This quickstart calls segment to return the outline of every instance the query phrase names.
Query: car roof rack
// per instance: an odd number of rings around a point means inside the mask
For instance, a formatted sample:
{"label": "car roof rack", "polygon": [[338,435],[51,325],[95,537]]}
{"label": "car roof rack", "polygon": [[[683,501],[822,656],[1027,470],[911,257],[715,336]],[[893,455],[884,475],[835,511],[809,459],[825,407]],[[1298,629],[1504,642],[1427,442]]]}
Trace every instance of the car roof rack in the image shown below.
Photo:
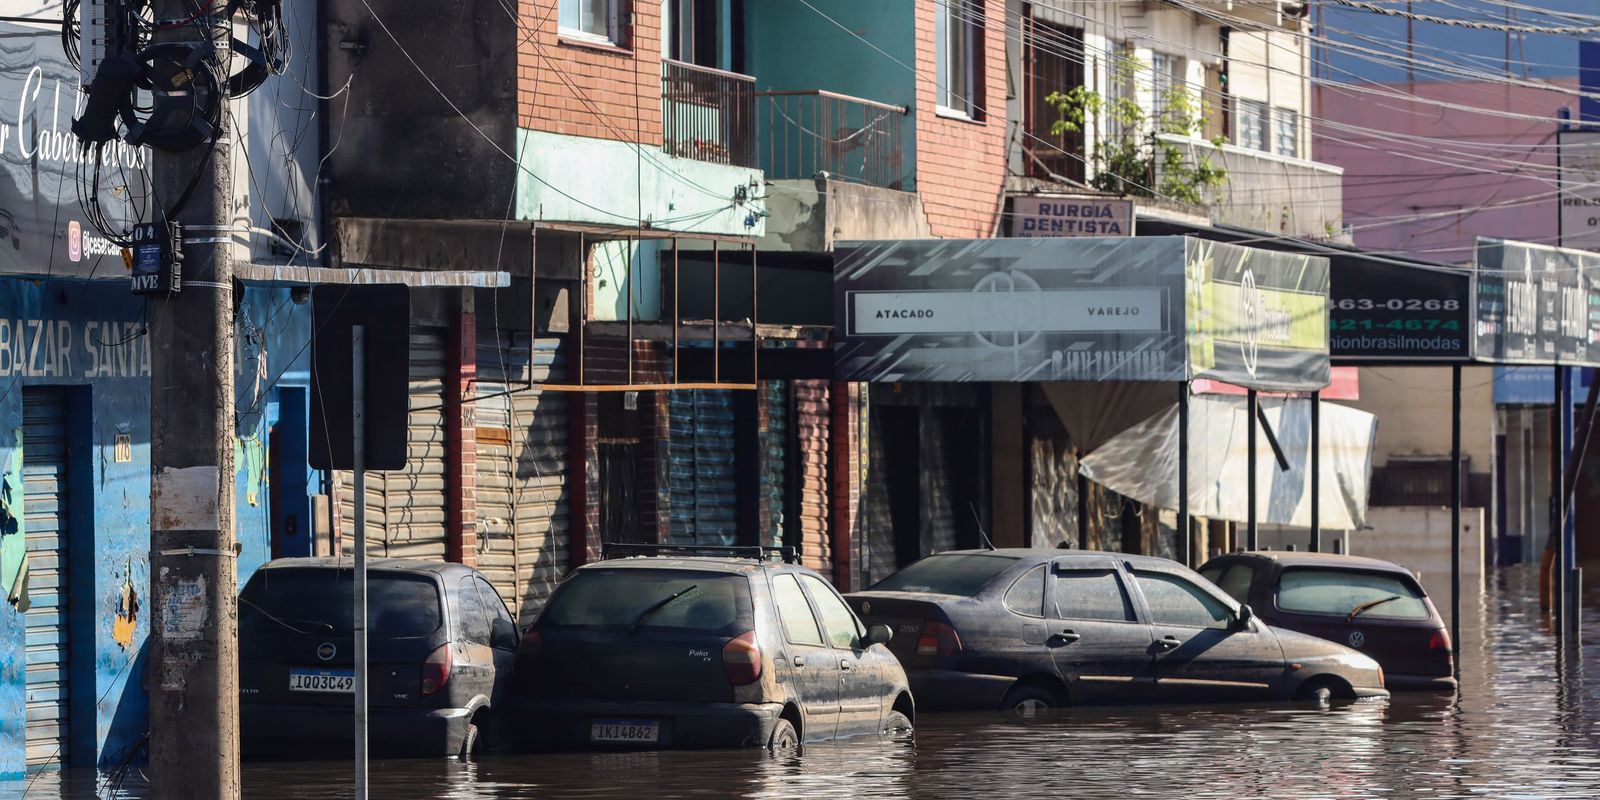
{"label": "car roof rack", "polygon": [[780,561],[787,564],[799,564],[799,555],[796,547],[682,545],[668,544],[627,543],[606,542],[602,547],[602,559],[608,559],[641,556],[674,557],[689,557],[698,556],[732,558],[745,558],[760,561]]}

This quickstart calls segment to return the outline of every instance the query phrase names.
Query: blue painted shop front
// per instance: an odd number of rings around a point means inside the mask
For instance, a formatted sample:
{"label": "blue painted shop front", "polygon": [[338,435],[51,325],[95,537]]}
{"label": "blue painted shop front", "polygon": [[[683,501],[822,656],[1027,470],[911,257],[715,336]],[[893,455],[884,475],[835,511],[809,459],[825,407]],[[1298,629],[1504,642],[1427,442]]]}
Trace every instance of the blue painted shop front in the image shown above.
{"label": "blue painted shop front", "polygon": [[[39,281],[0,278],[0,594],[7,600],[0,608],[0,780],[21,778],[31,769],[107,765],[137,744],[147,728],[142,649],[148,631],[149,453],[150,338],[142,334],[152,311],[121,282]],[[275,530],[282,553],[305,552],[310,538],[308,487],[317,485],[304,460],[310,308],[292,303],[288,289],[246,289],[236,319],[238,430],[235,450],[240,583],[273,554]],[[274,451],[284,463],[269,466],[268,453]]]}

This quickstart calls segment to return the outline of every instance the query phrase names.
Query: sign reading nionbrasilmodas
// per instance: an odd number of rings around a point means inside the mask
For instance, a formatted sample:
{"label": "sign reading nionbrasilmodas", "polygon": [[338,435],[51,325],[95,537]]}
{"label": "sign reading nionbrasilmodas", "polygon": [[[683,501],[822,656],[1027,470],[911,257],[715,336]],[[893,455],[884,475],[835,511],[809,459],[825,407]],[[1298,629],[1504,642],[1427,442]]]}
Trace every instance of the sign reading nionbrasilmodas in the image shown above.
{"label": "sign reading nionbrasilmodas", "polygon": [[1329,262],[1321,257],[1261,250],[1185,237],[1153,237],[1128,239],[1077,238],[840,242],[835,254],[836,378],[861,381],[991,381],[1002,382],[1214,379],[1255,388],[1294,391],[1322,388],[1329,380],[1327,296]]}

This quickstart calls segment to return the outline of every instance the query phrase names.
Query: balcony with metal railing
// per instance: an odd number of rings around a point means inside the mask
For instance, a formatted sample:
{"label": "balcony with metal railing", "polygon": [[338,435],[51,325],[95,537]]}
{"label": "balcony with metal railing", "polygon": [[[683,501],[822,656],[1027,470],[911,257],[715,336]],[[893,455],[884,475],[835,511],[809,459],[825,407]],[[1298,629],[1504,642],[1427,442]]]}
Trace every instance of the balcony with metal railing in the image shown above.
{"label": "balcony with metal railing", "polygon": [[769,180],[810,179],[826,172],[833,179],[888,189],[905,190],[912,188],[912,165],[909,158],[911,129],[906,108],[822,90],[770,91],[756,93],[756,107],[759,165]]}
{"label": "balcony with metal railing", "polygon": [[741,167],[756,167],[755,130],[755,79],[749,76],[668,59],[662,59],[662,100],[664,149],[668,154],[717,164]]}

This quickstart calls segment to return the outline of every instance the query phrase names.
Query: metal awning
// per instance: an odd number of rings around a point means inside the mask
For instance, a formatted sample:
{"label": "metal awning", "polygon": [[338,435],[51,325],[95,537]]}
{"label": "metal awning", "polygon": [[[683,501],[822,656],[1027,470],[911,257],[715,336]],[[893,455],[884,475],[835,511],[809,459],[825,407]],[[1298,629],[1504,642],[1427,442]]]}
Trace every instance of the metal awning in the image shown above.
{"label": "metal awning", "polygon": [[259,264],[235,261],[233,268],[235,278],[250,283],[283,286],[304,286],[320,284],[364,285],[369,284],[400,284],[415,288],[505,288],[511,286],[511,273],[503,271],[426,271],[361,267],[327,267]]}

